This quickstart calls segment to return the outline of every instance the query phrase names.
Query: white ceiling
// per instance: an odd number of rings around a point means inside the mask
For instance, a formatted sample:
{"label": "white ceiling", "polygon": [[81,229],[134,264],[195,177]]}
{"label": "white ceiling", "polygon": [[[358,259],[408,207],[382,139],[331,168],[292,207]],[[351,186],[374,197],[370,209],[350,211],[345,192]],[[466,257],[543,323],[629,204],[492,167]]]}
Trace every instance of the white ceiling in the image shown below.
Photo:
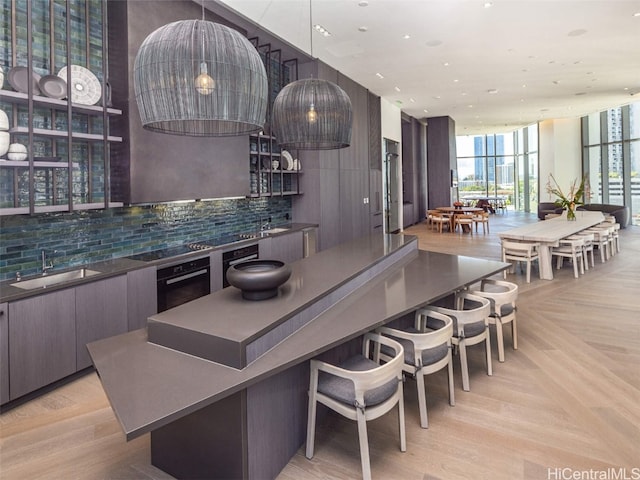
{"label": "white ceiling", "polygon": [[[494,0],[488,9],[482,0],[289,0],[217,0],[301,50],[318,58],[418,119],[450,115],[455,121],[457,135],[507,132],[542,120],[577,117],[640,100],[640,0]],[[325,37],[310,29],[310,23],[323,25],[333,35]]]}

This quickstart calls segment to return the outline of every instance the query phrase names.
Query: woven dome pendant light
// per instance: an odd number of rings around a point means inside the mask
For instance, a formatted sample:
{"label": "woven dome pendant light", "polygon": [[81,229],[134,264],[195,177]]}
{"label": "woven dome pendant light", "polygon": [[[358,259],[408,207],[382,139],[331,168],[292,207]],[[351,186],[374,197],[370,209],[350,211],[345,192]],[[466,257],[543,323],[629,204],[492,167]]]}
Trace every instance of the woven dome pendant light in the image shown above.
{"label": "woven dome pendant light", "polygon": [[191,136],[236,136],[258,132],[264,127],[268,96],[267,77],[263,63],[255,47],[240,33],[226,26],[203,20],[178,21],[168,24],[152,32],[141,45],[136,56],[134,66],[134,88],[143,128],[162,133]]}
{"label": "woven dome pendant light", "polygon": [[[275,100],[272,111],[273,132],[279,145],[283,148],[309,150],[323,150],[344,148],[350,146],[352,123],[352,104],[347,94],[337,85],[326,80],[312,78],[295,81],[287,85],[280,91]],[[313,43],[311,39],[310,48],[313,57]],[[310,2],[310,24],[311,22],[311,0]]]}

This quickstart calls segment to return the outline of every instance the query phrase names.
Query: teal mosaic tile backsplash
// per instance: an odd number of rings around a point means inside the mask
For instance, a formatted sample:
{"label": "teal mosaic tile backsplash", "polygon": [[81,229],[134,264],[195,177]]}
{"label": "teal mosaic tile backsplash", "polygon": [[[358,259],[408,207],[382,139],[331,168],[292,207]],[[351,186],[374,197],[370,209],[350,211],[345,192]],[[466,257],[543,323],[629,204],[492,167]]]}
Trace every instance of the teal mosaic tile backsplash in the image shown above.
{"label": "teal mosaic tile backsplash", "polygon": [[57,269],[78,266],[172,246],[234,234],[256,232],[259,227],[260,220],[270,217],[273,225],[290,222],[292,205],[291,197],[253,199],[231,199],[125,207],[119,208],[33,215],[0,216],[0,280],[13,279],[18,271],[24,276],[40,273],[42,250],[56,251],[52,258]]}

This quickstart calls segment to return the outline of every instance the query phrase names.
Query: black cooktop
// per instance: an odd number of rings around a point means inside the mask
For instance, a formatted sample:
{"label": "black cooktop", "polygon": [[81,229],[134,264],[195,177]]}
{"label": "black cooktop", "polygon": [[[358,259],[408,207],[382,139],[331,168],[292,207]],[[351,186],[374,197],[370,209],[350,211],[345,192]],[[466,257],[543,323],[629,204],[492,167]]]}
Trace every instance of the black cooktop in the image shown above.
{"label": "black cooktop", "polygon": [[181,255],[195,251],[202,250],[217,246],[229,244],[255,237],[250,234],[228,234],[201,241],[178,246],[161,249],[137,254],[125,257],[133,260],[146,261],[148,262]]}

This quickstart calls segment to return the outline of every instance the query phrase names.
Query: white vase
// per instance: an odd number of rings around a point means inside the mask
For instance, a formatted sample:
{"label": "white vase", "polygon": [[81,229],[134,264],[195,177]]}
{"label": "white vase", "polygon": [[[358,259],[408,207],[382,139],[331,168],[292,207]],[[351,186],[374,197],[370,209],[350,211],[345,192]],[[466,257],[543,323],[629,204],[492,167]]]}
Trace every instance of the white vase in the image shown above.
{"label": "white vase", "polygon": [[4,156],[8,151],[10,143],[10,136],[8,132],[6,132],[2,131],[1,133],[0,131],[0,157]]}

